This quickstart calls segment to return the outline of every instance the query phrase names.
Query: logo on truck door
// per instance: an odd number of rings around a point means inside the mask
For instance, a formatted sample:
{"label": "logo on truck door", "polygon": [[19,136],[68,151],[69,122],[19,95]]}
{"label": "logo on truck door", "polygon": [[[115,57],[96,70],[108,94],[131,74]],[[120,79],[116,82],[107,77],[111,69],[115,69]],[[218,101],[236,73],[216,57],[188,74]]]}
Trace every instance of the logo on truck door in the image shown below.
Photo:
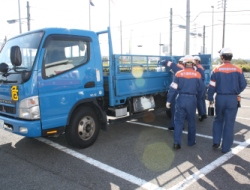
{"label": "logo on truck door", "polygon": [[18,86],[12,86],[11,91],[12,100],[17,101],[18,101]]}

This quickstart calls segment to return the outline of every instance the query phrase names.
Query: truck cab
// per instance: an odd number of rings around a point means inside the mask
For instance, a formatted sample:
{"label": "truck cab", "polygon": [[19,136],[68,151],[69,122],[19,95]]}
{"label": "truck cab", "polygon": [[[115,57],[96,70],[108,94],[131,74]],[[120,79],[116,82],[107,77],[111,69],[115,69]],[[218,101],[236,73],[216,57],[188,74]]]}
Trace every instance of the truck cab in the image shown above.
{"label": "truck cab", "polygon": [[[97,102],[98,97],[102,97],[104,92],[102,70],[102,62],[97,34],[90,31],[72,30],[57,28],[48,28],[27,33],[11,39],[6,43],[1,52],[0,57],[0,81],[2,84],[0,88],[0,119],[5,129],[17,134],[29,137],[36,137],[61,134],[65,130],[65,126],[70,124],[78,109],[83,106],[90,107],[104,128],[106,127],[106,115],[101,109]],[[93,135],[92,130],[91,121],[86,121],[84,126],[77,132],[83,140],[88,138]]]}

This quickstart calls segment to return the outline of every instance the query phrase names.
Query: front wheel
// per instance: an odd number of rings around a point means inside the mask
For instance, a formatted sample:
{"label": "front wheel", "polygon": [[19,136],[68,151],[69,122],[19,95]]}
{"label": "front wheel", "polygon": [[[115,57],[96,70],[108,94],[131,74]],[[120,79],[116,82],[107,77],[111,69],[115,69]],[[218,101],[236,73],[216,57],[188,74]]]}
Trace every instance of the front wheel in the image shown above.
{"label": "front wheel", "polygon": [[66,133],[65,132],[66,139],[69,145],[80,148],[86,148],[92,145],[96,140],[98,136],[100,129],[100,123],[94,111],[89,107],[83,107],[75,112],[71,119],[69,126],[67,126]]}

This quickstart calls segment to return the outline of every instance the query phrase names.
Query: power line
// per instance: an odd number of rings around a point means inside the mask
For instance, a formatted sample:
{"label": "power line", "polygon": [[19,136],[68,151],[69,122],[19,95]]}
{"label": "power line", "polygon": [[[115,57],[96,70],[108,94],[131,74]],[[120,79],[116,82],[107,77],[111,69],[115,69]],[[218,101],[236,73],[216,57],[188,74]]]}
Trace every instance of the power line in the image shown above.
{"label": "power line", "polygon": [[[211,11],[203,11],[205,12],[201,12],[197,15],[196,16],[192,21],[189,22],[191,22],[195,21],[200,15],[204,13],[209,13],[210,14],[213,12]],[[250,10],[239,10],[235,11],[226,11],[228,13],[241,12],[239,13],[244,12],[250,12]],[[214,11],[214,13],[223,13],[224,11]]]}

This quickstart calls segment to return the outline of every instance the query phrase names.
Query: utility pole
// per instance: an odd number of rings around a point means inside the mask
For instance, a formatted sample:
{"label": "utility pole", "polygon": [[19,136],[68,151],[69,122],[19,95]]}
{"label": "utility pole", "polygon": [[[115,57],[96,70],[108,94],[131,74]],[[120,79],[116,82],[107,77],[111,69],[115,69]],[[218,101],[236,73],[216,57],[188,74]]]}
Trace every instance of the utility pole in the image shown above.
{"label": "utility pole", "polygon": [[29,1],[27,1],[27,28],[29,32],[30,30],[30,10]]}
{"label": "utility pole", "polygon": [[19,18],[19,29],[20,35],[22,32],[21,23],[21,19],[20,6],[20,0],[18,0],[18,4]]}
{"label": "utility pole", "polygon": [[214,29],[214,6],[211,6],[212,10],[212,35],[211,48],[211,58],[213,61],[213,43]]}
{"label": "utility pole", "polygon": [[110,4],[110,0],[109,1],[109,28],[111,25],[111,20],[110,22],[111,14],[111,9]]}
{"label": "utility pole", "polygon": [[223,7],[224,5],[223,9],[224,7],[223,18],[223,33],[222,44],[222,48],[224,48],[225,40],[225,26],[226,12],[226,0],[224,0]]}
{"label": "utility pole", "polygon": [[187,0],[187,4],[186,17],[186,55],[190,54],[189,53],[190,41],[190,0]]}
{"label": "utility pole", "polygon": [[172,24],[173,20],[172,19],[173,15],[172,8],[170,8],[170,42],[169,47],[170,45],[169,49],[170,47],[170,56],[172,56],[172,32],[173,28],[172,30]]}
{"label": "utility pole", "polygon": [[121,42],[120,40],[121,45],[120,43],[121,47],[121,55],[123,53],[122,44],[122,21],[120,21],[120,36]]}
{"label": "utility pole", "polygon": [[91,30],[91,0],[89,3],[89,30]]}
{"label": "utility pole", "polygon": [[203,27],[203,54],[205,54],[205,24]]}
{"label": "utility pole", "polygon": [[159,41],[159,56],[161,56],[161,44],[162,46],[161,41],[161,34],[160,32]]}
{"label": "utility pole", "polygon": [[132,44],[133,46],[132,41],[132,34],[133,30],[131,28],[130,32],[130,36],[129,45],[129,54],[132,54]]}

